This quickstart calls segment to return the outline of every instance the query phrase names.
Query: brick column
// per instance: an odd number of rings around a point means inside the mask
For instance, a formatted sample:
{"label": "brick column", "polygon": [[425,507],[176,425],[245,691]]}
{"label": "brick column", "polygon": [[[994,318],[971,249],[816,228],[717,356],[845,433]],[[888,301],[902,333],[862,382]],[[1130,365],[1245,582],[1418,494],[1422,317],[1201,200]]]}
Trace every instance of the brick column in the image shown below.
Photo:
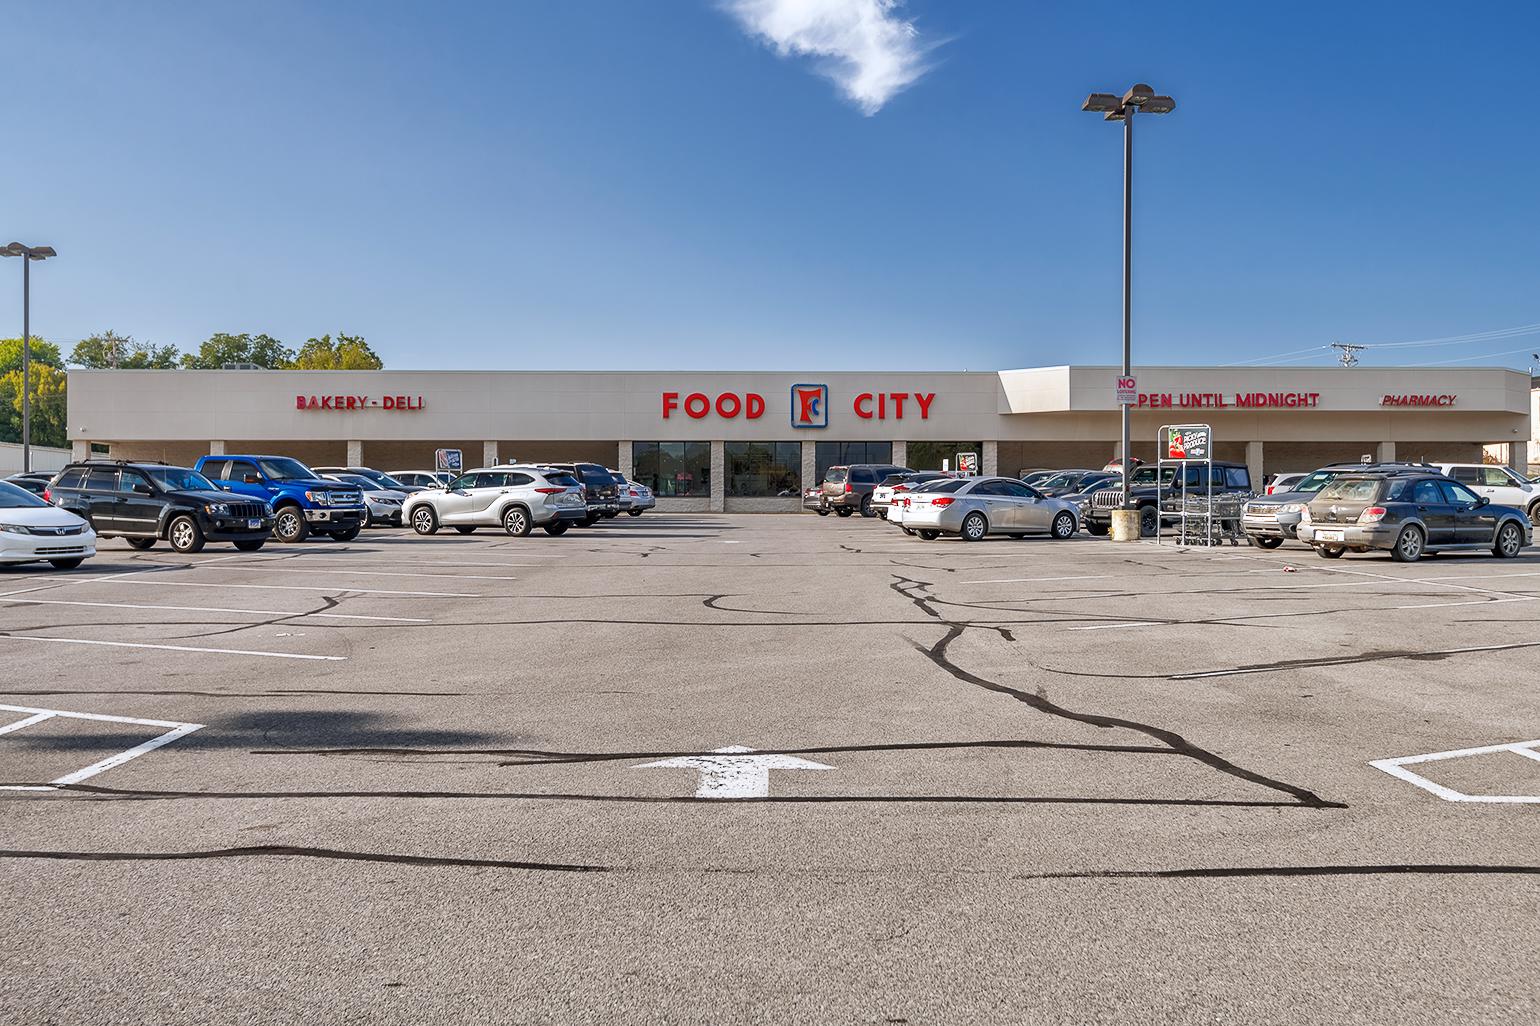
{"label": "brick column", "polygon": [[1376,459],[1379,462],[1392,462],[1396,460],[1396,443],[1393,441],[1383,441],[1377,444]]}
{"label": "brick column", "polygon": [[628,480],[632,480],[634,472],[634,453],[633,440],[620,440],[618,444],[617,460],[616,467]]}
{"label": "brick column", "polygon": [[980,472],[982,476],[998,476],[998,441],[988,440],[982,442],[983,450],[980,457]]}
{"label": "brick column", "polygon": [[1522,476],[1528,477],[1529,449],[1528,443],[1523,441],[1508,442],[1508,456],[1507,465]]}
{"label": "brick column", "polygon": [[223,440],[214,440],[209,443],[209,455],[221,456],[226,454],[226,442]]}
{"label": "brick column", "polygon": [[72,459],[76,461],[81,461],[89,459],[91,455],[91,443],[87,440],[74,440],[72,443]]}
{"label": "brick column", "polygon": [[353,467],[363,466],[363,444],[361,440],[347,440],[347,447],[346,466]]}
{"label": "brick column", "polygon": [[492,441],[484,440],[483,445],[482,466],[494,466],[498,464],[499,460],[499,445],[498,441]]}
{"label": "brick column", "polygon": [[725,442],[721,440],[713,440],[710,444],[711,448],[710,461],[710,496],[708,508],[710,512],[720,513],[725,511]]}
{"label": "brick column", "polygon": [[1264,443],[1259,440],[1246,442],[1246,460],[1251,480],[1251,489],[1260,492],[1264,490]]}
{"label": "brick column", "polygon": [[817,477],[816,441],[802,441],[801,446],[801,487],[805,489],[813,487],[820,483]]}
{"label": "brick column", "polygon": [[892,451],[891,462],[897,466],[907,466],[907,442],[904,440],[895,440],[891,442]]}

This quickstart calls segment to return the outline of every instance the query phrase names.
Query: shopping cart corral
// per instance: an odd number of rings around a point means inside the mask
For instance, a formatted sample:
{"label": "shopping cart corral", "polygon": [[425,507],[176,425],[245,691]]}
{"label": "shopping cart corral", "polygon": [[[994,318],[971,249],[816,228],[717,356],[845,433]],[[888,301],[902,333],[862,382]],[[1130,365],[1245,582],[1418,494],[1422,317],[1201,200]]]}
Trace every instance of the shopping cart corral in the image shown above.
{"label": "shopping cart corral", "polygon": [[1246,539],[1241,520],[1246,502],[1255,497],[1254,493],[1203,493],[1172,496],[1162,503],[1161,529],[1156,541],[1172,540],[1178,544],[1200,546],[1241,545]]}

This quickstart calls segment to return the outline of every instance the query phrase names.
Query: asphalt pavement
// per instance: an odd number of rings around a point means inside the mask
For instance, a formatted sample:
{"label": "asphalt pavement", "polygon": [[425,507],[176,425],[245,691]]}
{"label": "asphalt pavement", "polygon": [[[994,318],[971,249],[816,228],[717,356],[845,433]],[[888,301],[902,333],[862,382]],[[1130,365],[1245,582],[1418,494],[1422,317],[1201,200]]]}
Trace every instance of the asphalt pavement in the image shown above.
{"label": "asphalt pavement", "polygon": [[1325,562],[1303,547],[1194,549],[1086,538],[923,542],[874,519],[646,514],[555,538],[370,531],[348,544],[323,540],[243,554],[216,544],[193,557],[111,541],[82,569],[0,568],[0,958],[0,1022],[24,1024],[649,1023],[1493,1023],[1532,1020],[1540,1003],[1533,954],[1540,939],[1540,697],[1540,549],[1511,560],[1452,554],[1406,566],[1374,554]]}

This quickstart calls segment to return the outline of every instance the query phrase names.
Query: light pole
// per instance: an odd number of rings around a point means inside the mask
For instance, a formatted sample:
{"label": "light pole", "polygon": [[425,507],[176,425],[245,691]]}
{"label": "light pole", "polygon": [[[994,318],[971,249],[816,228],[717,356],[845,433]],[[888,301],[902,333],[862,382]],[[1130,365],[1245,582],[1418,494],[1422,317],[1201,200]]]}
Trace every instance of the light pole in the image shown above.
{"label": "light pole", "polygon": [[[1122,373],[1125,378],[1132,376],[1131,357],[1131,227],[1133,148],[1133,126],[1135,113],[1164,114],[1174,110],[1174,101],[1170,96],[1157,95],[1149,85],[1135,84],[1120,98],[1113,94],[1091,93],[1081,110],[1102,113],[1106,121],[1124,121],[1123,288],[1123,352]],[[1130,505],[1131,447],[1130,405],[1124,402],[1121,406],[1122,470],[1122,508],[1128,509]]]}
{"label": "light pole", "polygon": [[30,247],[15,241],[0,250],[1,256],[22,258],[24,288],[22,348],[23,352],[23,403],[22,416],[23,472],[30,472],[31,410],[30,394],[31,390],[30,369],[30,263],[57,256],[56,251],[50,246]]}

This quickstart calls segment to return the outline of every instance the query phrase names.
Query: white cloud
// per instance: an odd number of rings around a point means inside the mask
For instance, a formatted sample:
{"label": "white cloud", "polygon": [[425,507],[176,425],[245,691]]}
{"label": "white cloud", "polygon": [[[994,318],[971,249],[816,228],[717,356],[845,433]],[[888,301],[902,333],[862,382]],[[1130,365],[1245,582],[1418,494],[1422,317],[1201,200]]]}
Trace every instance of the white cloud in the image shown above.
{"label": "white cloud", "polygon": [[746,31],[772,47],[779,56],[808,56],[817,59],[819,72],[834,81],[845,96],[869,116],[879,111],[892,97],[918,80],[929,68],[925,57],[932,46],[922,43],[913,22],[896,16],[903,0],[722,0],[723,7],[739,21]]}

